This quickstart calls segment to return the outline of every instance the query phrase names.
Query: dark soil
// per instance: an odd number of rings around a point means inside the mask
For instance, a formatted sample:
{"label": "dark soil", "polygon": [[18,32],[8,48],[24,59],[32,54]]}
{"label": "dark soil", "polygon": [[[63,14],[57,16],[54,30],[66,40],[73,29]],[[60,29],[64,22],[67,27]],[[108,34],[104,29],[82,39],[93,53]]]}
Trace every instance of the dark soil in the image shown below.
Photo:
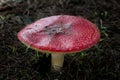
{"label": "dark soil", "polygon": [[[120,80],[120,1],[118,0],[25,0],[24,2],[20,2],[19,4],[11,6],[9,6],[0,9],[0,80]],[[20,42],[17,38],[17,33],[25,26],[41,18],[54,15],[59,15],[57,14],[62,14],[80,16],[84,17],[96,24],[100,30],[101,34],[101,39],[98,44],[91,48],[87,50],[80,53],[78,53],[74,55],[66,55],[65,57],[65,61],[63,69],[59,72],[57,72],[51,71],[50,66],[50,57],[51,56],[47,57],[43,54],[34,50],[28,48]]]}

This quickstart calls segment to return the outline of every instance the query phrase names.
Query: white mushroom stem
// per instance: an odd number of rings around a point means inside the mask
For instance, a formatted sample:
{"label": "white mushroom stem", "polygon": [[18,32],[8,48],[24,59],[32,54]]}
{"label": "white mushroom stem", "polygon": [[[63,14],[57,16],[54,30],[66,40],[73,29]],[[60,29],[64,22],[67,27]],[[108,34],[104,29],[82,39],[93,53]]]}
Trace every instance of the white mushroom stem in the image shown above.
{"label": "white mushroom stem", "polygon": [[57,71],[61,70],[62,66],[63,68],[64,58],[64,54],[52,53],[51,56],[51,61],[53,69]]}

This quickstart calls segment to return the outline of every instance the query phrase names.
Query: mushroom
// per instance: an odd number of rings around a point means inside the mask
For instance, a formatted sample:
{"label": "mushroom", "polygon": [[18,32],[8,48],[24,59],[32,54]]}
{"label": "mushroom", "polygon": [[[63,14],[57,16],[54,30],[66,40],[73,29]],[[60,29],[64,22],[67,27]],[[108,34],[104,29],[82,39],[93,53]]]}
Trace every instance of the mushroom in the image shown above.
{"label": "mushroom", "polygon": [[18,33],[18,38],[21,42],[30,47],[34,49],[38,50],[42,52],[49,53],[51,53],[51,63],[53,68],[57,71],[58,71],[62,68],[64,61],[64,55],[67,54],[79,52],[86,49],[91,47],[96,44],[99,40],[100,38],[100,34],[98,28],[91,22],[79,16],[80,17],[75,16],[65,15],[55,15],[57,16],[52,16],[40,19],[29,25],[28,25],[24,28]]}

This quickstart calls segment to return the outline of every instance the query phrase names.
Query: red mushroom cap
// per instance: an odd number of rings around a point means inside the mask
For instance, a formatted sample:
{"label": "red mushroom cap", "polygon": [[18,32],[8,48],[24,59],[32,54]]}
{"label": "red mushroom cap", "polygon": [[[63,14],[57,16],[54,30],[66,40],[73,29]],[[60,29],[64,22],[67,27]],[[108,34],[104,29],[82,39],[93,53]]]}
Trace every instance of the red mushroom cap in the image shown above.
{"label": "red mushroom cap", "polygon": [[95,25],[89,21],[81,17],[72,16],[66,15],[57,15],[59,16],[54,16],[43,18],[29,25],[23,29],[18,33],[18,37],[20,41],[29,46],[35,49],[46,52],[59,53],[66,53],[77,52],[88,48],[92,46],[97,43],[100,38],[100,34],[99,31]]}

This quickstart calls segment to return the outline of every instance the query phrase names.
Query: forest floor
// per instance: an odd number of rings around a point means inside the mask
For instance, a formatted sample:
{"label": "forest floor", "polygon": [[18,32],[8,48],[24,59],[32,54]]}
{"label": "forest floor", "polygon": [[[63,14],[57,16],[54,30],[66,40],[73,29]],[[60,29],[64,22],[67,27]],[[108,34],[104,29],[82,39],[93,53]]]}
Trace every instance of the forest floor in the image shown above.
{"label": "forest floor", "polygon": [[[0,8],[0,80],[120,80],[120,1],[118,0],[66,0],[27,0],[23,2],[20,2],[16,5],[10,4]],[[98,26],[99,29],[101,33],[101,38],[98,44],[97,44],[93,47],[85,51],[72,55],[66,55],[65,58],[65,62],[63,68],[60,72],[54,72],[50,70],[50,57],[46,58],[47,57],[43,54],[34,50],[28,48],[19,41],[17,37],[17,34],[22,28],[38,19],[49,16],[58,15],[60,14],[71,15],[77,16],[81,16],[91,21]]]}

